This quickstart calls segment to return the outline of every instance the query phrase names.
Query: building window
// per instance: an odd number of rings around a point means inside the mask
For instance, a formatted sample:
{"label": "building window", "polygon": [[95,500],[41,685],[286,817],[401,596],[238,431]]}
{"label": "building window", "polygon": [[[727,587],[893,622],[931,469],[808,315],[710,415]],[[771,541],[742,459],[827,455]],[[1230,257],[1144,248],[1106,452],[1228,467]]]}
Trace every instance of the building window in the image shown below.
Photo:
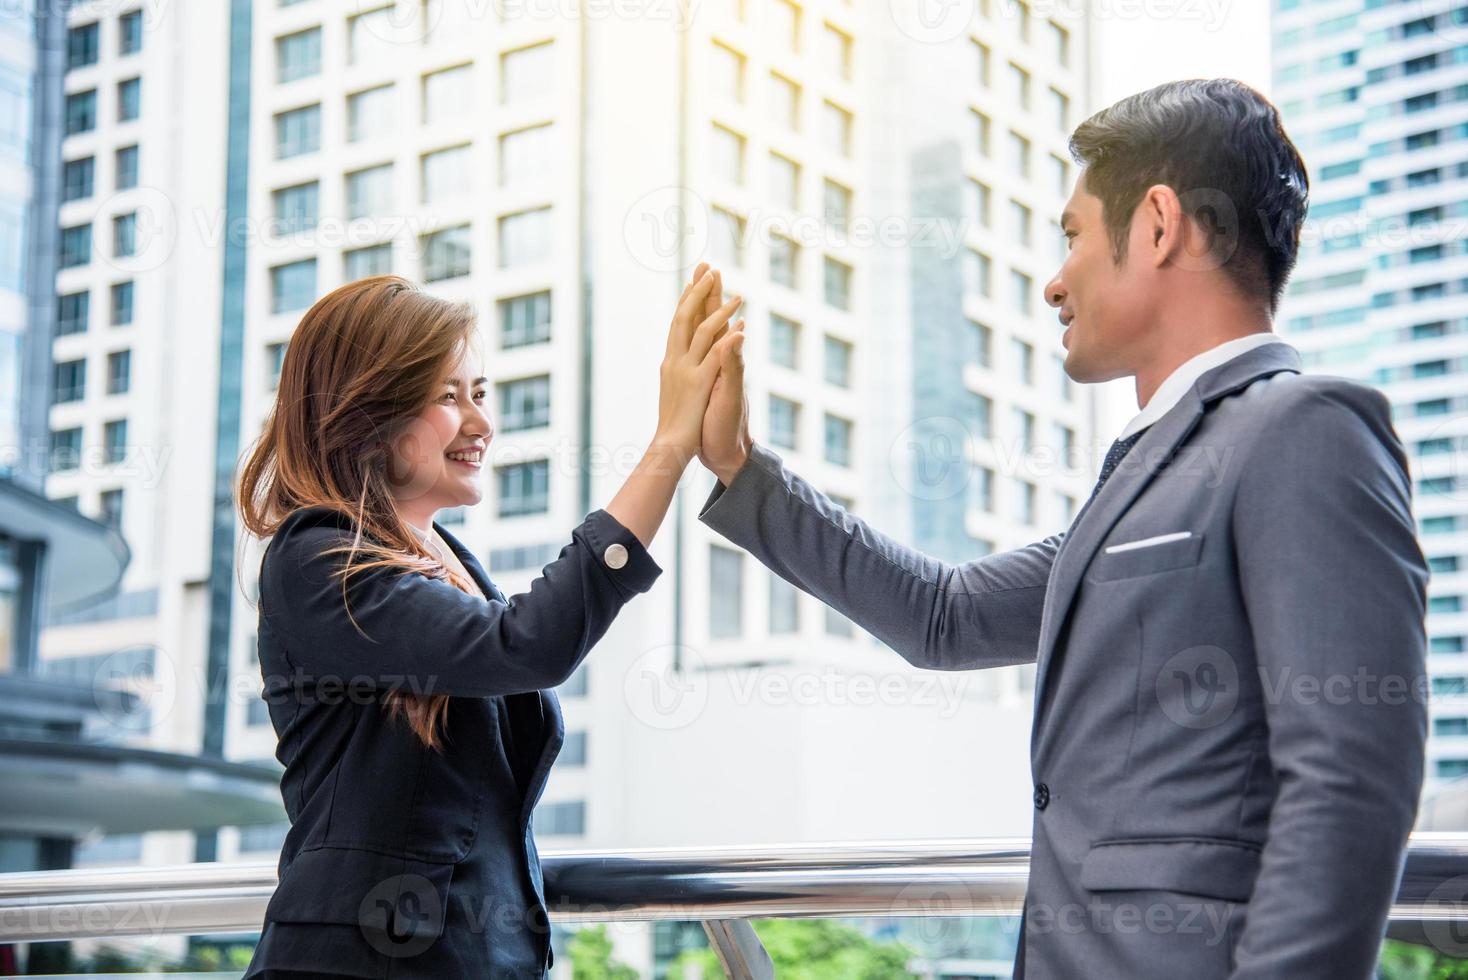
{"label": "building window", "polygon": [[108,370],[107,385],[107,394],[125,394],[130,388],[130,350],[124,350],[109,353],[107,363]]}
{"label": "building window", "polygon": [[50,472],[56,472],[79,469],[82,437],[81,427],[72,427],[66,429],[56,430],[51,433],[50,457]]}
{"label": "building window", "polygon": [[986,466],[976,464],[973,468],[969,485],[969,505],[971,509],[984,513],[994,513],[994,489],[995,475],[993,470]]}
{"label": "building window", "polygon": [[118,122],[126,122],[136,120],[140,116],[141,98],[141,79],[136,77],[118,82],[117,89]]}
{"label": "building window", "polygon": [[824,221],[831,229],[839,233],[844,233],[847,229],[852,207],[852,190],[834,181],[827,179],[824,183]]}
{"label": "building window", "polygon": [[772,72],[770,76],[771,93],[770,98],[770,113],[773,120],[784,128],[793,132],[799,130],[801,89],[797,83],[776,72]]}
{"label": "building window", "polygon": [[89,156],[78,160],[66,161],[63,166],[62,198],[63,202],[78,200],[92,196],[94,189],[94,179],[95,163],[94,158]]}
{"label": "building window", "polygon": [[127,448],[127,419],[117,419],[104,422],[104,461],[108,464],[113,464],[121,462],[125,459]]}
{"label": "building window", "polygon": [[288,344],[284,342],[276,342],[267,345],[266,354],[269,388],[274,391],[279,385],[284,358]]}
{"label": "building window", "polygon": [[745,138],[723,125],[713,124],[711,134],[711,157],[714,171],[718,179],[737,185],[744,183]]}
{"label": "building window", "polygon": [[585,815],[586,805],[584,801],[547,803],[538,807],[535,812],[534,823],[535,830],[538,834],[548,836],[580,836],[585,834],[586,819]]}
{"label": "building window", "polygon": [[827,149],[843,157],[850,157],[852,150],[852,126],[853,122],[851,112],[827,100],[823,105],[824,142]]}
{"label": "building window", "polygon": [[1011,299],[1015,309],[1022,314],[1031,315],[1033,306],[1033,283],[1031,277],[1018,270],[1011,270]]}
{"label": "building window", "polygon": [[58,296],[57,335],[83,333],[88,329],[90,292],[85,291],[67,294]]}
{"label": "building window", "polygon": [[824,296],[826,304],[844,310],[851,310],[851,289],[852,267],[827,255],[824,259]]}
{"label": "building window", "polygon": [[114,528],[121,528],[123,516],[123,489],[117,488],[102,491],[99,495],[99,509],[98,520]]}
{"label": "building window", "polygon": [[1070,128],[1069,123],[1070,100],[1066,94],[1056,89],[1050,88],[1049,93],[1052,121],[1057,130],[1068,132]]}
{"label": "building window", "polygon": [[1028,452],[1034,447],[1034,434],[1035,418],[1033,414],[1025,409],[1014,407],[1013,412],[1013,427],[1018,449],[1022,452]]}
{"label": "building window", "polygon": [[95,22],[69,28],[67,39],[67,69],[71,70],[95,64],[98,60],[99,52],[99,24]]}
{"label": "building window", "polygon": [[556,759],[556,765],[575,766],[585,766],[587,762],[587,734],[584,730],[567,732],[560,752]]}
{"label": "building window", "polygon": [[357,14],[348,18],[348,65],[355,65],[373,62],[391,62],[394,52],[394,46],[400,39],[396,31],[394,4],[390,3],[382,7]]}
{"label": "building window", "polygon": [[730,639],[742,636],[742,587],[743,553],[717,545],[710,545],[709,634],[711,639]]}
{"label": "building window", "polygon": [[781,234],[773,233],[770,242],[770,266],[769,277],[773,283],[793,289],[797,287],[798,247],[794,241]]}
{"label": "building window", "polygon": [[321,69],[321,32],[319,26],[276,38],[277,83],[285,83],[320,74]]}
{"label": "building window", "polygon": [[84,359],[75,359],[55,363],[53,372],[54,382],[53,402],[59,404],[83,400],[85,393],[86,363]]}
{"label": "building window", "polygon": [[716,264],[743,267],[744,263],[745,228],[745,218],[720,207],[713,207],[711,211],[709,251]]}
{"label": "building window", "polygon": [[307,308],[314,302],[316,291],[316,260],[312,258],[276,266],[270,270],[272,291],[271,313],[278,314]]}
{"label": "building window", "polygon": [[827,383],[844,388],[851,387],[851,365],[853,348],[850,343],[827,334],[824,340],[824,377]]}
{"label": "building window", "polygon": [[1015,241],[1023,247],[1028,248],[1032,245],[1032,210],[1020,201],[1011,199],[1010,203],[1011,215],[1011,224]]}
{"label": "building window", "polygon": [[543,207],[503,216],[499,220],[499,264],[501,268],[509,268],[540,263],[550,258],[551,226],[551,208]]}
{"label": "building window", "polygon": [[442,149],[425,154],[421,158],[421,203],[438,203],[467,195],[471,189],[470,146],[466,144]]}
{"label": "building window", "polygon": [[388,274],[392,272],[392,246],[389,242],[345,251],[342,256],[345,281],[354,281],[372,276]]}
{"label": "building window", "polygon": [[349,94],[347,98],[347,141],[357,142],[388,135],[396,130],[395,85],[386,84]]}
{"label": "building window", "polygon": [[988,158],[991,154],[991,135],[992,125],[990,117],[986,114],[978,110],[972,110],[974,126],[974,140],[976,148],[983,157]]}
{"label": "building window", "polygon": [[770,426],[770,443],[776,447],[795,450],[798,444],[799,405],[795,402],[777,395],[771,395],[769,403]]}
{"label": "building window", "polygon": [[428,234],[421,238],[423,277],[428,282],[439,281],[468,275],[471,271],[472,249],[470,225],[461,225]]}
{"label": "building window", "polygon": [[384,164],[349,173],[345,176],[348,218],[357,219],[391,212],[393,208],[393,168],[391,164]]}
{"label": "building window", "polygon": [[498,517],[508,517],[544,513],[549,510],[549,461],[543,459],[524,463],[505,466],[497,468],[498,494]]}
{"label": "building window", "polygon": [[847,420],[827,413],[824,418],[824,444],[826,461],[838,466],[851,466],[851,448],[853,424]]}
{"label": "building window", "polygon": [[319,103],[280,113],[275,116],[276,159],[284,159],[318,151],[320,144],[320,108]]}
{"label": "building window", "polygon": [[131,279],[110,285],[110,312],[109,321],[111,326],[121,326],[133,323],[134,297],[134,283]]}
{"label": "building window", "polygon": [[744,102],[745,74],[746,61],[745,56],[716,41],[712,43],[713,55],[710,65],[712,80],[711,90],[717,95],[737,103]]}
{"label": "building window", "polygon": [[518,50],[504,53],[501,57],[501,103],[506,105],[526,102],[545,97],[554,89],[552,43],[547,42]]}
{"label": "building window", "polygon": [[511,349],[528,345],[548,342],[551,338],[551,295],[549,290],[499,301],[501,328],[501,349]]}
{"label": "building window", "polygon": [[1011,340],[1012,358],[1017,377],[1026,384],[1034,384],[1034,347],[1026,342],[1015,338]]}
{"label": "building window", "polygon": [[143,44],[143,16],[141,10],[133,10],[119,16],[119,56],[127,56],[141,51]]}
{"label": "building window", "polygon": [[91,240],[92,226],[88,224],[62,228],[60,238],[59,264],[61,268],[70,268],[87,264],[90,260],[92,245]]}
{"label": "building window", "polygon": [[466,64],[436,71],[423,76],[422,83],[422,117],[426,125],[467,112],[473,107],[475,100],[472,71],[472,65]]}
{"label": "building window", "polygon": [[512,380],[497,384],[500,432],[512,432],[550,425],[551,389],[549,374],[534,377]]}
{"label": "building window", "polygon": [[1031,77],[1028,71],[1018,65],[1011,62],[1009,65],[1011,78],[1011,89],[1017,103],[1022,110],[1029,111],[1031,104]]}
{"label": "building window", "polygon": [[1027,179],[1030,175],[1030,141],[1018,132],[1010,131],[1011,165],[1014,172]]}
{"label": "building window", "polygon": [[987,254],[971,249],[965,249],[962,260],[963,268],[962,273],[965,292],[985,297],[992,296],[992,262]]}
{"label": "building window", "polygon": [[800,165],[779,153],[771,153],[769,171],[769,194],[773,204],[793,210],[798,210]]}
{"label": "building window", "polygon": [[853,40],[851,36],[827,22],[824,26],[822,38],[824,50],[824,61],[830,70],[844,80],[850,80],[852,76],[852,66]]}
{"label": "building window", "polygon": [[964,361],[983,367],[990,367],[992,358],[992,329],[987,325],[968,319],[965,334]]}
{"label": "building window", "polygon": [[552,151],[552,124],[544,124],[502,134],[499,141],[500,155],[500,186],[512,186],[546,179],[554,172],[555,160]]}
{"label": "building window", "polygon": [[115,152],[115,177],[114,184],[116,190],[130,189],[138,185],[138,169],[139,147],[135,145],[120,148]]}
{"label": "building window", "polygon": [[772,572],[769,577],[769,633],[774,634],[785,634],[799,632],[799,593],[796,587]]}
{"label": "building window", "polygon": [[136,212],[131,212],[115,216],[112,220],[112,256],[117,257],[130,257],[136,255],[137,241],[137,219]]}
{"label": "building window", "polygon": [[770,346],[772,363],[788,368],[794,369],[798,367],[798,357],[800,325],[794,320],[772,313],[770,317]]}
{"label": "building window", "polygon": [[65,101],[65,119],[64,130],[66,136],[92,131],[96,125],[96,93],[93,89],[67,95]]}
{"label": "building window", "polygon": [[274,190],[273,195],[274,215],[277,235],[289,235],[314,229],[318,222],[319,182],[311,182]]}
{"label": "building window", "polygon": [[769,36],[780,37],[791,52],[798,52],[800,48],[800,39],[801,9],[791,0],[767,0],[767,7],[770,20],[767,30]]}

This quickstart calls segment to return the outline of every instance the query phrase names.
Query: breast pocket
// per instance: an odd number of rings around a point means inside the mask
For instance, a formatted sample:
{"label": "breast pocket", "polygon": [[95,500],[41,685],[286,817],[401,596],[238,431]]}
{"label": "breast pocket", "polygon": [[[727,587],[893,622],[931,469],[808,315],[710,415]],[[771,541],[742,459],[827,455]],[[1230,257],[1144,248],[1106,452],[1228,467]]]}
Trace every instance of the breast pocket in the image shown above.
{"label": "breast pocket", "polygon": [[1196,566],[1201,558],[1204,534],[1194,531],[1181,531],[1138,539],[1126,537],[1110,541],[1093,557],[1085,577],[1093,581],[1109,581],[1132,578]]}

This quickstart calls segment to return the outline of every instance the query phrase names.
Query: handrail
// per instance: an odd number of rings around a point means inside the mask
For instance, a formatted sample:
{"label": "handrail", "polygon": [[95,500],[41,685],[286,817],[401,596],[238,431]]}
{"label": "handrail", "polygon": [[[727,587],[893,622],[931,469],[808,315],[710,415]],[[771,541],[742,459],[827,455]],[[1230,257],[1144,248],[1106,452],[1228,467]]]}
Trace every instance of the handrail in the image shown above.
{"label": "handrail", "polygon": [[[634,849],[626,851],[547,851],[542,860],[551,917],[565,922],[664,920],[702,921],[721,955],[744,955],[739,943],[758,943],[741,919],[838,915],[1019,915],[1029,869],[1028,838],[964,840]],[[33,872],[0,874],[0,943],[116,936],[194,935],[257,932],[276,883],[276,861]],[[1468,917],[1468,833],[1421,833],[1412,835],[1392,915],[1393,927],[1415,926]]]}
{"label": "handrail", "polygon": [[[547,851],[542,857],[550,917],[567,923],[663,920],[715,921],[779,917],[864,916],[1018,916],[1027,880],[1029,840],[1020,838],[588,851]],[[276,862],[84,869],[0,874],[0,943],[137,935],[257,932],[276,882]],[[1395,923],[1423,923],[1468,917],[1468,834],[1413,833],[1403,875],[1390,915]]]}

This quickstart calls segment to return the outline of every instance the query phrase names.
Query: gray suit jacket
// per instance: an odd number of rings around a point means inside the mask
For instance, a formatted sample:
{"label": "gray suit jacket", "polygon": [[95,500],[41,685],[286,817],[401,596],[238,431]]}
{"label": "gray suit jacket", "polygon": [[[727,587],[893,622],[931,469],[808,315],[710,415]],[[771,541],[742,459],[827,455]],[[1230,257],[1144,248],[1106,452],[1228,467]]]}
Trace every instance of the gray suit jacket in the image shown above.
{"label": "gray suit jacket", "polygon": [[1205,373],[1176,405],[1149,428],[1068,530],[1017,550],[951,566],[908,549],[841,509],[759,445],[728,487],[716,485],[699,517],[787,580],[842,612],[917,667],[948,671],[1037,661],[1031,755],[1034,794],[1033,849],[1016,974],[1034,980],[1097,978],[1340,980],[1371,977],[1419,800],[1426,734],[1425,607],[1428,570],[1415,536],[1408,465],[1382,393],[1347,379],[1302,374],[1297,349],[1284,343],[1256,347]]}

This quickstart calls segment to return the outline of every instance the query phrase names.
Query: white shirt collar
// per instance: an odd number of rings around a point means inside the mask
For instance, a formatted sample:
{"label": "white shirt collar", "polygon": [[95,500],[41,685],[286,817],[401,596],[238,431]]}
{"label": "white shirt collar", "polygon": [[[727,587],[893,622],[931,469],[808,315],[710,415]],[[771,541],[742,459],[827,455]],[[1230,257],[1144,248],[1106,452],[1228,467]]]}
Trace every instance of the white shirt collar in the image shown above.
{"label": "white shirt collar", "polygon": [[1126,438],[1154,423],[1170,410],[1204,373],[1246,352],[1269,343],[1284,343],[1283,338],[1271,331],[1261,331],[1226,341],[1196,355],[1176,368],[1157,389],[1144,408],[1130,420],[1119,438]]}

